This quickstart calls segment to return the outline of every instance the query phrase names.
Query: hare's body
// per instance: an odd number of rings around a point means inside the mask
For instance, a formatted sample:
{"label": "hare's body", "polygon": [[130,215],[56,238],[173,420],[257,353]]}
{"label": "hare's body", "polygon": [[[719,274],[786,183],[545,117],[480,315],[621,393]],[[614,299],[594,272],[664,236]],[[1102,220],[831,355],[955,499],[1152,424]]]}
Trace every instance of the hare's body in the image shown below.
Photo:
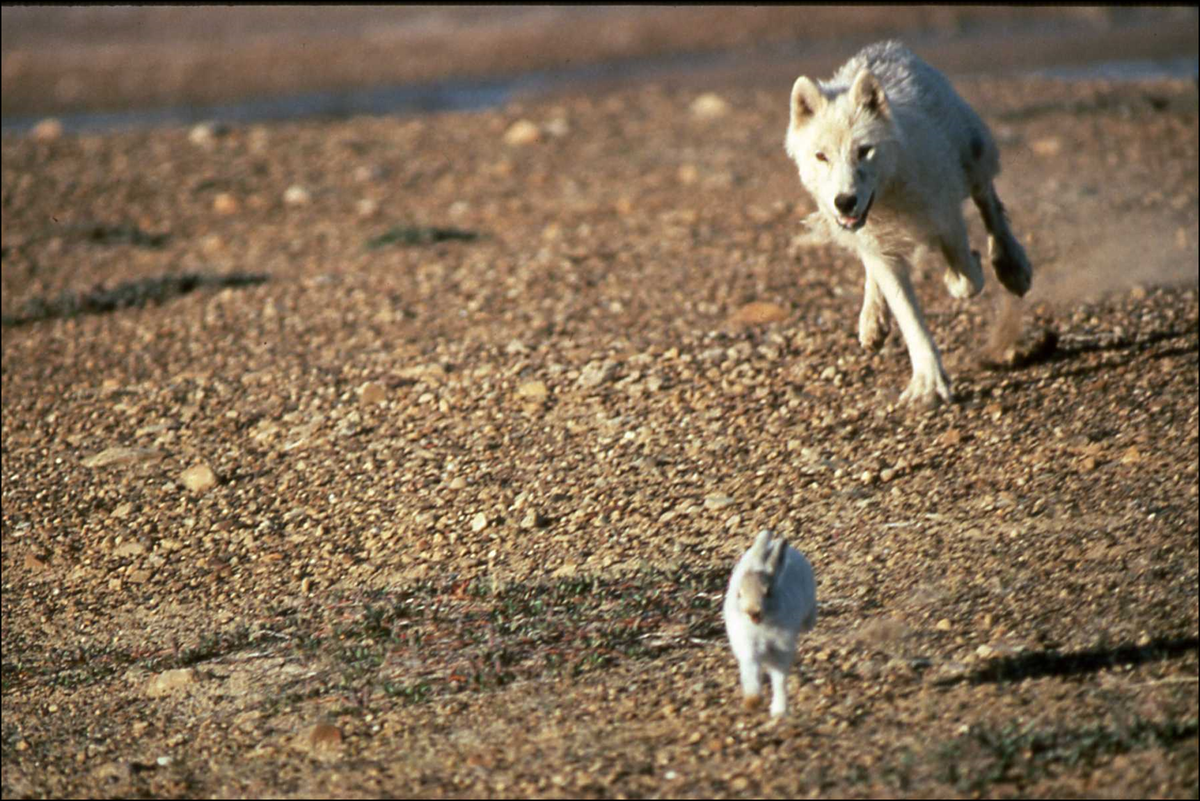
{"label": "hare's body", "polygon": [[724,602],[723,615],[731,647],[738,663],[746,706],[755,707],[761,702],[762,675],[765,671],[770,678],[772,693],[770,712],[773,717],[782,716],[786,710],[786,679],[794,659],[797,639],[800,632],[811,630],[816,623],[817,607],[813,571],[807,559],[781,539],[771,540],[770,532],[763,531],[735,566]]}

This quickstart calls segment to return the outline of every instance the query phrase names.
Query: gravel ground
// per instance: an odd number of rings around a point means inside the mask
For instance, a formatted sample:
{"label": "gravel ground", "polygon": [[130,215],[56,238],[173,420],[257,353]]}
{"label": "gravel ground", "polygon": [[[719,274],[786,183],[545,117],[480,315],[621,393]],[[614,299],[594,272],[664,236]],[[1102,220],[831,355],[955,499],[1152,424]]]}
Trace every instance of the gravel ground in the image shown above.
{"label": "gravel ground", "polygon": [[[946,297],[935,258],[915,266],[916,284],[961,402],[922,413],[894,405],[911,369],[898,336],[872,356],[855,341],[862,267],[845,254],[795,244],[810,206],[782,149],[787,89],[728,88],[717,101],[660,85],[516,105],[488,113],[78,136],[3,139],[3,796],[39,796],[1059,796],[1197,796],[1198,538],[1197,90],[1194,81],[1115,84],[979,78],[958,85],[998,134],[1006,167],[998,186],[1035,265],[1034,289],[1020,305],[1003,299],[994,281],[970,302]],[[814,563],[822,619],[801,644],[789,718],[777,726],[742,710],[718,610],[733,561],[765,526],[782,531]]]}

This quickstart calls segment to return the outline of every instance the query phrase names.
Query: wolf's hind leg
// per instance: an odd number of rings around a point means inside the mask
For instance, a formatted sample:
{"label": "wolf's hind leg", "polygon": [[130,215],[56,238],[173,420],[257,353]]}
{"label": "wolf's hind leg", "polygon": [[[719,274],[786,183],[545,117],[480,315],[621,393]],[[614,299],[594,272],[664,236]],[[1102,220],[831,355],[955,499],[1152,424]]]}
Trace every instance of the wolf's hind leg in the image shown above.
{"label": "wolf's hind leg", "polygon": [[972,199],[979,210],[988,232],[989,258],[997,278],[1006,289],[1017,296],[1024,296],[1031,286],[1032,268],[1023,247],[1013,234],[1009,226],[1005,209],[994,189],[994,185],[989,182],[986,186],[972,191]]}

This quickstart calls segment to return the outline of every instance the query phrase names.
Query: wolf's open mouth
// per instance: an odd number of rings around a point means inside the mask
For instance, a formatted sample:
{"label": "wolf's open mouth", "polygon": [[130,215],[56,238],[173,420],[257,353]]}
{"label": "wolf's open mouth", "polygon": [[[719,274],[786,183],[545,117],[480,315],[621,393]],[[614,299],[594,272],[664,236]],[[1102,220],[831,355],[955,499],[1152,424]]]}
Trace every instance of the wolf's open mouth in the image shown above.
{"label": "wolf's open mouth", "polygon": [[850,231],[856,231],[862,227],[866,223],[869,212],[873,204],[875,196],[873,192],[870,198],[860,214],[856,217],[842,216],[838,216],[837,220],[839,225],[844,229]]}

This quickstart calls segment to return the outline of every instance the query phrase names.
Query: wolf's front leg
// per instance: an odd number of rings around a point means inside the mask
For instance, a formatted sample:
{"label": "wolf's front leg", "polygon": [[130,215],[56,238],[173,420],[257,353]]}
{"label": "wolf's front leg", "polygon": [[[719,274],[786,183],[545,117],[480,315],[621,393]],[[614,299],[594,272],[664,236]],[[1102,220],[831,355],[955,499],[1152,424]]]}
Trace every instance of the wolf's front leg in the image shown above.
{"label": "wolf's front leg", "polygon": [[943,368],[937,348],[926,325],[908,274],[908,265],[901,256],[864,255],[864,263],[869,277],[878,287],[895,317],[908,350],[913,372],[911,381],[900,397],[900,402],[929,407],[935,405],[941,400],[952,402],[949,380]]}
{"label": "wolf's front leg", "polygon": [[938,235],[938,245],[947,263],[948,269],[944,276],[944,281],[949,292],[954,298],[967,298],[978,294],[984,288],[984,277],[978,253],[971,250],[967,231],[960,212],[956,210],[951,219],[947,230]]}
{"label": "wolf's front leg", "polygon": [[863,305],[859,316],[858,333],[861,346],[870,351],[878,351],[883,345],[890,331],[887,303],[878,286],[868,270],[865,281]]}

